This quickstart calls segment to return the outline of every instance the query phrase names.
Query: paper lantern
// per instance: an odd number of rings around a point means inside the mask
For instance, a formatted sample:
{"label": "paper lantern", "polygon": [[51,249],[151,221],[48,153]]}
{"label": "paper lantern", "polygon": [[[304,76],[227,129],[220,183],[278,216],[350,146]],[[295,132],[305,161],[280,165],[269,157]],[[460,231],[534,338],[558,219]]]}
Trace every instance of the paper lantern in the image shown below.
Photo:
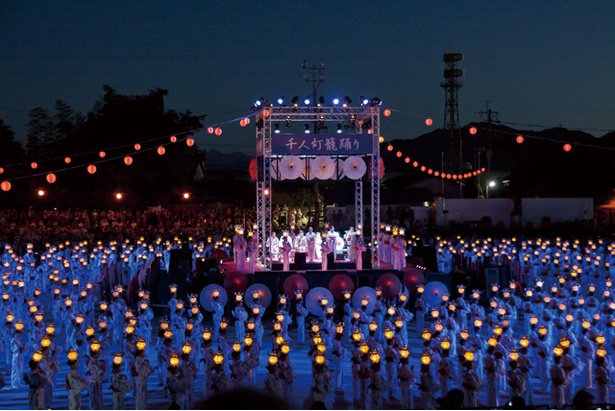
{"label": "paper lantern", "polygon": [[212,335],[211,331],[209,329],[205,329],[202,334],[202,339],[206,342],[211,341]]}
{"label": "paper lantern", "polygon": [[210,126],[210,127],[207,128],[207,132],[210,134],[213,134],[214,132],[214,128]]}
{"label": "paper lantern", "polygon": [[173,134],[170,138],[171,143],[175,143],[177,141],[177,137],[174,135]]}
{"label": "paper lantern", "polygon": [[93,352],[97,352],[100,350],[101,346],[101,344],[97,341],[99,340],[93,339],[91,343],[90,344],[90,350]]}
{"label": "paper lantern", "polygon": [[383,113],[385,117],[389,117],[391,114],[391,110],[387,108],[387,109],[384,110]]}
{"label": "paper lantern", "polygon": [[571,151],[572,147],[571,144],[567,143],[563,145],[563,148],[565,152],[567,152]]}
{"label": "paper lantern", "polygon": [[124,159],[124,163],[129,166],[130,165],[133,163],[133,158],[131,156],[127,155]]}
{"label": "paper lantern", "polygon": [[75,361],[78,359],[78,355],[77,351],[73,350],[75,349],[71,347],[68,353],[67,352],[67,357],[69,361]]}
{"label": "paper lantern", "polygon": [[157,153],[161,156],[165,154],[166,150],[164,147],[165,146],[159,146],[157,149]]}
{"label": "paper lantern", "polygon": [[0,184],[0,188],[1,190],[6,192],[10,190],[11,188],[11,184],[10,182],[5,180],[1,183]]}
{"label": "paper lantern", "polygon": [[239,123],[241,127],[245,127],[246,126],[245,119],[241,119]]}
{"label": "paper lantern", "polygon": [[50,325],[49,323],[45,329],[46,334],[52,336],[54,335],[55,331],[55,327],[51,322]]}
{"label": "paper lantern", "polygon": [[430,365],[432,360],[431,359],[429,352],[424,352],[421,356],[420,358],[422,366],[423,365]]}
{"label": "paper lantern", "polygon": [[51,184],[55,183],[57,179],[56,175],[52,173],[48,173],[46,177],[47,182]]}
{"label": "paper lantern", "polygon": [[379,353],[378,351],[374,349],[371,353],[369,358],[370,360],[373,364],[377,364],[379,363],[381,358]]}
{"label": "paper lantern", "polygon": [[214,132],[216,136],[220,136],[222,133],[222,129],[218,127],[219,128],[216,128]]}
{"label": "paper lantern", "polygon": [[224,357],[221,351],[219,351],[214,355],[213,359],[215,364],[217,365],[221,365],[224,361]]}
{"label": "paper lantern", "polygon": [[524,335],[520,338],[519,342],[520,346],[524,348],[527,348],[529,345],[530,344],[529,339],[526,335]]}
{"label": "paper lantern", "polygon": [[32,360],[38,363],[39,362],[42,360],[43,356],[43,355],[42,351],[38,350],[34,352],[32,356]]}
{"label": "paper lantern", "polygon": [[425,123],[427,126],[431,126],[433,123],[433,119],[431,118],[426,118]]}
{"label": "paper lantern", "polygon": [[360,342],[363,338],[363,336],[359,328],[355,328],[352,333],[351,336],[353,342]]}
{"label": "paper lantern", "polygon": [[472,362],[474,359],[474,353],[470,350],[468,350],[464,352],[463,356],[465,361]]}
{"label": "paper lantern", "polygon": [[518,135],[516,138],[516,142],[519,144],[522,144],[524,141],[524,137],[522,135]]}
{"label": "paper lantern", "polygon": [[280,351],[284,354],[288,354],[290,350],[290,346],[286,342],[281,345],[280,346]]}
{"label": "paper lantern", "polygon": [[469,128],[469,132],[472,136],[473,135],[477,134],[477,128],[473,126]]}
{"label": "paper lantern", "polygon": [[246,335],[243,340],[244,345],[245,347],[249,347],[251,346],[253,342],[253,338],[249,335]]}
{"label": "paper lantern", "polygon": [[170,356],[169,361],[169,365],[172,367],[178,367],[180,362],[179,357],[177,353],[174,353]]}
{"label": "paper lantern", "polygon": [[450,341],[446,338],[444,338],[441,342],[441,348],[444,350],[449,350],[451,346],[451,345]]}
{"label": "paper lantern", "polygon": [[95,174],[97,169],[95,165],[91,164],[87,166],[87,172],[90,174]]}
{"label": "paper lantern", "polygon": [[36,162],[32,162],[31,165],[30,165],[32,169],[36,169],[38,168],[38,164]]}
{"label": "paper lantern", "polygon": [[189,137],[186,140],[186,144],[188,147],[192,147],[193,146],[195,142],[193,138]]}
{"label": "paper lantern", "polygon": [[187,342],[183,344],[182,349],[182,353],[186,355],[189,355],[191,352],[192,351],[192,347],[190,343],[188,342]]}
{"label": "paper lantern", "polygon": [[99,153],[99,157],[101,158],[105,158],[106,156],[106,155],[105,151],[100,151]]}
{"label": "paper lantern", "polygon": [[555,356],[560,357],[563,355],[564,351],[564,350],[560,345],[556,345],[558,346],[554,347],[553,352]]}
{"label": "paper lantern", "polygon": [[270,353],[268,357],[268,364],[273,366],[277,365],[278,361],[278,358],[276,354],[274,353]]}
{"label": "paper lantern", "polygon": [[123,353],[119,352],[118,352],[114,354],[113,359],[113,364],[118,366],[122,364],[123,360]]}

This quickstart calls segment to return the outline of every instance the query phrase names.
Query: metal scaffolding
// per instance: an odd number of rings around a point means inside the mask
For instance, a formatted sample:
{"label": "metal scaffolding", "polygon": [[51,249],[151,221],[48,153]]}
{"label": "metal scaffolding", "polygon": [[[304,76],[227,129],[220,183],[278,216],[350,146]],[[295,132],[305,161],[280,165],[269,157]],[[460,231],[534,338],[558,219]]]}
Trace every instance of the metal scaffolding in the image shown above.
{"label": "metal scaffolding", "polygon": [[[272,181],[281,179],[279,166],[284,157],[295,154],[305,162],[305,172],[301,178],[310,179],[314,178],[310,165],[323,156],[331,158],[335,164],[336,173],[327,179],[336,180],[349,177],[339,172],[342,162],[353,154],[360,155],[367,164],[367,174],[355,180],[355,228],[361,227],[362,233],[369,234],[372,264],[376,268],[380,267],[379,258],[378,237],[380,222],[380,183],[381,167],[379,138],[380,134],[380,105],[371,105],[347,107],[301,106],[265,106],[256,113],[256,150],[258,169],[256,188],[258,254],[260,262],[271,270],[272,262],[267,243],[272,234]],[[368,142],[355,151],[338,150],[335,145],[321,145],[326,149],[319,150],[314,144],[322,134],[312,134],[302,138],[299,134],[278,134],[280,124],[287,124],[297,121],[319,124],[325,129],[327,123],[336,123],[339,130],[343,124],[344,132],[340,134],[327,134],[333,143],[344,141],[346,136],[361,137],[361,141]],[[302,139],[304,146],[307,138],[312,138],[312,146],[295,153],[280,152],[277,144],[281,141],[287,141],[293,149],[291,142]],[[369,229],[364,225],[363,179],[370,180],[369,206],[370,210]],[[275,138],[276,145],[271,144]]]}

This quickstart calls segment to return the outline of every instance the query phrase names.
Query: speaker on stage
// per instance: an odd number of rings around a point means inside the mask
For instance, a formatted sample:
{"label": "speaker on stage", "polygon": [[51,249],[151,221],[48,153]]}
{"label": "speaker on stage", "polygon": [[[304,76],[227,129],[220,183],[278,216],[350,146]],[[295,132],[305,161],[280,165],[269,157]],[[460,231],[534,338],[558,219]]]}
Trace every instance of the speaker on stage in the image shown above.
{"label": "speaker on stage", "polygon": [[300,270],[304,268],[306,264],[306,253],[304,252],[297,252],[296,254],[295,252],[294,265],[294,269],[296,270]]}

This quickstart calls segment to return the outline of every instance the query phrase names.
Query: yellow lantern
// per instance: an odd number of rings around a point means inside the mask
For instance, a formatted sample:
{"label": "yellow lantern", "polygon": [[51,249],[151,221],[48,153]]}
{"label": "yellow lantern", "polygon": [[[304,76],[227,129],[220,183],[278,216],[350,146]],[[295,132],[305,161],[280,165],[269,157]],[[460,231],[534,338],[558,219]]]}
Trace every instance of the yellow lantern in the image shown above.
{"label": "yellow lantern", "polygon": [[171,284],[169,287],[170,292],[173,294],[175,294],[177,291],[177,285],[175,284]]}
{"label": "yellow lantern", "polygon": [[46,336],[42,338],[41,342],[41,346],[44,348],[48,348],[51,344],[51,339],[47,336]]}
{"label": "yellow lantern", "polygon": [[444,338],[441,342],[441,348],[444,350],[449,350],[451,346],[451,345],[450,341],[446,338]]}
{"label": "yellow lantern", "polygon": [[369,357],[370,361],[374,364],[378,364],[379,363],[381,358],[380,355],[377,350],[373,350],[370,355]]}
{"label": "yellow lantern", "polygon": [[99,306],[100,308],[103,312],[107,310],[108,306],[108,303],[106,301],[102,301]]}
{"label": "yellow lantern", "polygon": [[107,324],[105,320],[104,319],[100,319],[98,324],[100,329],[102,331],[106,330]]}
{"label": "yellow lantern", "polygon": [[177,353],[173,353],[169,359],[169,365],[173,367],[175,367],[179,366],[180,361],[179,357]]}
{"label": "yellow lantern", "polygon": [[469,338],[469,334],[467,330],[462,330],[460,333],[460,338],[463,340],[467,340]]}
{"label": "yellow lantern", "polygon": [[290,350],[290,346],[286,343],[285,343],[280,346],[280,351],[284,354],[288,354]]}
{"label": "yellow lantern", "polygon": [[43,355],[42,351],[38,350],[33,353],[32,360],[38,363],[39,362],[42,360],[43,356]]}
{"label": "yellow lantern", "polygon": [[509,356],[510,360],[513,361],[517,362],[519,358],[519,354],[518,354],[517,350],[513,349],[514,350],[510,351]]}
{"label": "yellow lantern", "polygon": [[162,331],[166,331],[169,327],[168,321],[165,318],[160,324],[160,328]]}
{"label": "yellow lantern", "polygon": [[285,341],[283,336],[282,335],[278,335],[277,337],[276,335],[275,341],[276,345],[281,346]]}
{"label": "yellow lantern", "polygon": [[249,331],[253,331],[255,328],[255,324],[253,320],[251,319],[250,319],[247,324],[247,328]]}
{"label": "yellow lantern", "polygon": [[86,336],[91,337],[95,334],[95,330],[92,326],[88,326],[85,332]]}
{"label": "yellow lantern", "polygon": [[128,335],[132,335],[134,332],[134,326],[130,324],[128,324],[125,328],[125,333]]}
{"label": "yellow lantern", "polygon": [[493,331],[495,335],[499,337],[500,336],[502,335],[503,331],[502,327],[498,324],[496,324]]}
{"label": "yellow lantern", "polygon": [[317,354],[314,358],[315,363],[319,365],[320,365],[324,364],[325,360],[325,357],[321,354]]}
{"label": "yellow lantern", "polygon": [[558,356],[558,357],[562,356],[564,352],[563,348],[559,345],[557,345],[553,350],[554,355]]}
{"label": "yellow lantern", "polygon": [[434,329],[438,332],[442,332],[443,328],[443,325],[440,321],[434,325]]}
{"label": "yellow lantern", "polygon": [[546,326],[545,325],[541,325],[538,330],[538,334],[541,336],[545,336],[547,334],[548,330]]}
{"label": "yellow lantern", "polygon": [[268,359],[268,364],[272,366],[278,365],[277,364],[279,359],[278,358],[276,354],[272,352],[272,353],[269,354]]}
{"label": "yellow lantern", "polygon": [[465,361],[472,362],[474,359],[474,355],[473,351],[469,350],[466,350],[463,355]]}
{"label": "yellow lantern", "polygon": [[602,333],[599,333],[595,338],[596,343],[600,344],[598,345],[602,345],[604,344],[606,339]]}
{"label": "yellow lantern", "polygon": [[324,344],[320,343],[321,344],[316,345],[316,351],[319,353],[324,354],[326,351],[326,346]]}
{"label": "yellow lantern", "polygon": [[101,346],[101,344],[97,341],[99,340],[93,339],[90,344],[90,350],[93,352],[97,352],[100,350]]}
{"label": "yellow lantern", "polygon": [[401,329],[403,327],[404,323],[402,319],[401,318],[397,318],[394,323],[395,327]]}
{"label": "yellow lantern", "polygon": [[319,325],[317,323],[313,323],[315,324],[312,324],[311,329],[312,333],[318,333],[320,328],[319,329]]}
{"label": "yellow lantern", "polygon": [[168,329],[164,331],[163,335],[165,339],[172,339],[173,337],[173,333],[171,329]]}
{"label": "yellow lantern", "polygon": [[336,332],[336,334],[343,334],[344,332],[344,323],[338,323],[335,330]]}
{"label": "yellow lantern", "polygon": [[533,291],[531,289],[527,289],[525,293],[526,295],[526,297],[531,298],[533,295]]}
{"label": "yellow lantern", "polygon": [[524,335],[520,338],[519,342],[520,346],[524,348],[526,348],[528,347],[530,342],[529,341],[528,337],[525,335]]}
{"label": "yellow lantern", "polygon": [[362,338],[361,332],[360,329],[356,328],[352,331],[351,337],[354,343],[355,342],[360,342]]}
{"label": "yellow lantern", "polygon": [[260,312],[260,308],[257,306],[253,307],[253,311],[252,309],[254,315],[257,316],[258,316]]}
{"label": "yellow lantern", "polygon": [[312,338],[312,342],[313,340],[314,345],[318,345],[318,344],[322,343],[322,337],[317,332]]}
{"label": "yellow lantern", "polygon": [[246,347],[250,347],[252,345],[253,341],[252,337],[250,335],[246,335],[243,340],[244,344]]}
{"label": "yellow lantern", "polygon": [[419,284],[416,289],[417,293],[422,294],[424,291],[424,286],[423,284]]}
{"label": "yellow lantern", "polygon": [[273,325],[273,330],[276,331],[276,332],[281,330],[282,326],[279,322],[275,322]]}
{"label": "yellow lantern", "polygon": [[425,352],[420,356],[421,364],[426,366],[430,365],[431,361],[432,361],[430,356],[429,352]]}
{"label": "yellow lantern", "polygon": [[224,360],[224,357],[221,351],[218,351],[214,356],[213,358],[214,362],[216,365],[220,365],[223,364]]}
{"label": "yellow lantern", "polygon": [[392,339],[394,335],[394,333],[391,329],[387,327],[384,331],[384,337],[388,340]]}
{"label": "yellow lantern", "polygon": [[599,357],[606,357],[607,353],[607,351],[603,345],[600,345],[596,351],[596,355]]}
{"label": "yellow lantern", "polygon": [[14,325],[16,331],[21,332],[23,330],[24,326],[22,320],[18,320]]}
{"label": "yellow lantern", "polygon": [[192,349],[191,343],[187,342],[183,344],[182,349],[182,354],[187,355],[188,355],[191,353]]}
{"label": "yellow lantern", "polygon": [[474,323],[474,327],[479,328],[481,327],[483,323],[481,322],[483,321],[477,318],[476,320],[475,318],[473,325]]}
{"label": "yellow lantern", "polygon": [[137,349],[141,351],[145,350],[147,344],[145,340],[146,339],[141,338],[137,341],[136,345]]}
{"label": "yellow lantern", "polygon": [[378,328],[378,324],[374,321],[371,321],[369,324],[369,329],[371,332],[375,332]]}
{"label": "yellow lantern", "polygon": [[435,319],[437,319],[439,316],[439,312],[437,308],[433,308],[430,313],[432,318]]}
{"label": "yellow lantern", "polygon": [[488,345],[491,347],[495,347],[497,344],[497,338],[493,336],[491,336],[488,340]]}
{"label": "yellow lantern", "polygon": [[565,316],[565,318],[566,322],[570,323],[574,320],[574,316],[570,313]]}
{"label": "yellow lantern", "polygon": [[279,302],[281,305],[286,304],[287,300],[285,296],[283,294],[281,297],[280,295]]}
{"label": "yellow lantern", "polygon": [[368,299],[364,297],[364,298],[361,299],[361,305],[363,306],[367,306],[369,302],[369,300]]}
{"label": "yellow lantern", "polygon": [[362,354],[367,354],[369,351],[369,347],[365,341],[362,341],[360,347],[359,347]]}
{"label": "yellow lantern", "polygon": [[55,331],[55,326],[51,323],[49,323],[45,329],[46,334],[52,336],[54,335]]}
{"label": "yellow lantern", "polygon": [[72,362],[76,361],[78,359],[78,355],[77,351],[73,350],[75,349],[71,347],[67,355],[68,360]]}
{"label": "yellow lantern", "polygon": [[431,334],[427,328],[426,327],[423,331],[423,333],[421,335],[422,339],[426,342],[431,340]]}
{"label": "yellow lantern", "polygon": [[401,348],[399,352],[401,357],[401,358],[405,359],[409,358],[410,353],[409,350],[407,346],[405,346]]}
{"label": "yellow lantern", "polygon": [[536,315],[532,315],[530,318],[530,324],[535,326],[535,324],[536,326],[539,320],[537,316]]}
{"label": "yellow lantern", "polygon": [[581,325],[583,329],[587,330],[591,327],[591,323],[588,319],[584,319]]}

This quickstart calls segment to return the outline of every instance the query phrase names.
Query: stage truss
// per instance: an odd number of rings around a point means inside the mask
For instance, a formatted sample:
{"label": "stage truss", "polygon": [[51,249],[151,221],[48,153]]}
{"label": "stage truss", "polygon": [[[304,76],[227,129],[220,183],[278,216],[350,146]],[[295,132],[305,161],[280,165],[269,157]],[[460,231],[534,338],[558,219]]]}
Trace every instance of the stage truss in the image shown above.
{"label": "stage truss", "polygon": [[[285,156],[294,155],[301,159],[306,169],[300,178],[310,179],[314,177],[311,164],[318,161],[319,157],[326,156],[334,160],[336,173],[329,180],[351,179],[355,181],[355,227],[362,227],[362,233],[370,235],[372,268],[380,268],[378,238],[380,223],[380,183],[381,167],[379,138],[380,134],[380,106],[331,107],[317,106],[310,107],[288,106],[266,106],[256,113],[256,152],[258,168],[256,187],[258,257],[264,266],[271,269],[272,263],[266,244],[272,233],[272,181],[284,178],[280,169],[280,163]],[[296,122],[322,125],[322,129],[336,130],[342,124],[344,133],[339,134],[275,134],[276,123],[278,130],[288,122]],[[339,163],[354,155],[358,155],[366,161],[367,172],[359,178],[353,178],[340,173]],[[352,138],[358,149],[317,151],[314,142],[321,137],[327,137],[347,147],[346,141]],[[369,184],[369,199],[370,227],[364,225],[364,206],[363,201],[364,181]],[[304,143],[309,142],[311,146],[302,151],[299,143],[294,143],[294,138]]]}

